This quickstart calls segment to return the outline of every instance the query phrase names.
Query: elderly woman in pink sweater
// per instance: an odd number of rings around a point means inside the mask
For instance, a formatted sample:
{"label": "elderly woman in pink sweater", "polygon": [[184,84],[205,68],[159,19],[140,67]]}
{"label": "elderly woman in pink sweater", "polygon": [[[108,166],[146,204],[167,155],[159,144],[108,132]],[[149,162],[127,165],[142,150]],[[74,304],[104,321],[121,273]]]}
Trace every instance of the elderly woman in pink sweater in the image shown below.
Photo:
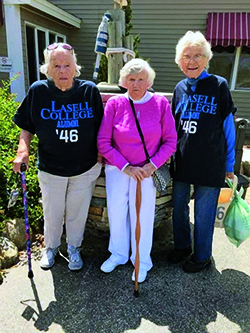
{"label": "elderly woman in pink sweater", "polygon": [[[106,273],[110,273],[119,265],[123,265],[128,261],[131,247],[131,253],[130,260],[134,265],[136,248],[135,236],[136,214],[135,201],[137,180],[141,180],[142,198],[140,214],[141,228],[141,233],[139,249],[140,257],[140,264],[138,282],[142,283],[146,279],[147,273],[152,267],[151,253],[153,234],[156,193],[152,177],[154,171],[162,165],[175,152],[177,138],[174,121],[168,100],[163,96],[147,91],[154,83],[155,73],[146,61],[139,59],[132,59],[121,69],[119,84],[128,90],[125,94],[110,98],[107,103],[98,136],[98,150],[104,157],[105,163],[107,202],[110,231],[109,249],[111,256],[101,265],[101,270]],[[137,118],[139,122],[150,158],[150,163],[146,162],[146,158],[142,142],[136,124],[135,118],[130,103],[130,98],[133,102]],[[132,280],[136,278],[133,271]]]}

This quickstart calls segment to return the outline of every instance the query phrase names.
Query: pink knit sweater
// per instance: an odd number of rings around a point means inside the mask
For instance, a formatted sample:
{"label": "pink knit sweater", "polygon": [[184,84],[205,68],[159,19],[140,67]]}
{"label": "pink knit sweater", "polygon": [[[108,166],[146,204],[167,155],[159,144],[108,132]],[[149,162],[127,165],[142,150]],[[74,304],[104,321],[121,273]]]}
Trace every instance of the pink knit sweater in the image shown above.
{"label": "pink knit sweater", "polygon": [[[142,142],[140,138],[132,110],[128,99],[124,95],[111,97],[107,102],[98,136],[98,150],[104,157],[107,164],[115,165],[121,170],[128,164],[135,166],[144,166],[146,158]],[[134,104],[136,113],[143,133],[147,149],[152,163],[158,168],[175,152],[177,139],[174,120],[168,100],[163,96],[154,94],[149,101],[143,104]]]}

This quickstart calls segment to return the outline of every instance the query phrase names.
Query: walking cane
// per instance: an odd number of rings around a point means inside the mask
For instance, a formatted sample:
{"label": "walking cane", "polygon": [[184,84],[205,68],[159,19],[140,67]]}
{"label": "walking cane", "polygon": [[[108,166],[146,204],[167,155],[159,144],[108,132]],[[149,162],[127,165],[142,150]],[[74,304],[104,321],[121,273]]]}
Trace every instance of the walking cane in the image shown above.
{"label": "walking cane", "polygon": [[135,265],[135,279],[134,292],[134,296],[137,297],[139,296],[138,285],[139,265],[139,252],[140,232],[140,217],[141,197],[141,183],[138,179],[137,183],[136,192],[136,225],[135,232],[136,248]]}
{"label": "walking cane", "polygon": [[28,276],[30,279],[34,277],[31,264],[31,248],[30,231],[28,217],[28,206],[27,201],[26,182],[25,173],[26,169],[26,165],[23,163],[21,166],[20,170],[21,172],[21,182],[23,195],[24,213],[25,220],[26,240],[27,253],[28,261]]}

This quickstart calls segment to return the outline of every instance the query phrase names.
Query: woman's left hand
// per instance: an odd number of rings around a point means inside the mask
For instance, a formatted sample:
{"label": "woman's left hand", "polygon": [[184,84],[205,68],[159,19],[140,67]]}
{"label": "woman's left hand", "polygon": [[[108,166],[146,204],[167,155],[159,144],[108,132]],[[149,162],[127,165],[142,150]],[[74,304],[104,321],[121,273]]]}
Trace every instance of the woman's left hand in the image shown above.
{"label": "woman's left hand", "polygon": [[153,175],[153,174],[156,169],[151,163],[148,163],[144,165],[143,168],[146,172],[148,176],[148,178]]}
{"label": "woman's left hand", "polygon": [[133,166],[129,165],[127,165],[123,172],[132,177],[136,181],[141,181],[145,178],[147,178],[147,172],[143,169],[145,168]]}

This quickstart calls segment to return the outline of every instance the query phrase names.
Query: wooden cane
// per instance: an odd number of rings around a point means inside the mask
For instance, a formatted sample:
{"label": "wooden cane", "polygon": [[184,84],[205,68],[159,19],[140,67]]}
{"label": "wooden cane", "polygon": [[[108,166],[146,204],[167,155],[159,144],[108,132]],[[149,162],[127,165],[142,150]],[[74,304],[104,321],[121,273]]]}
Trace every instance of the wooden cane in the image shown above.
{"label": "wooden cane", "polygon": [[136,192],[136,221],[135,234],[136,246],[135,265],[135,279],[134,292],[134,296],[137,297],[139,296],[138,285],[139,265],[139,252],[140,232],[140,218],[141,198],[141,183],[138,179],[137,183]]}

